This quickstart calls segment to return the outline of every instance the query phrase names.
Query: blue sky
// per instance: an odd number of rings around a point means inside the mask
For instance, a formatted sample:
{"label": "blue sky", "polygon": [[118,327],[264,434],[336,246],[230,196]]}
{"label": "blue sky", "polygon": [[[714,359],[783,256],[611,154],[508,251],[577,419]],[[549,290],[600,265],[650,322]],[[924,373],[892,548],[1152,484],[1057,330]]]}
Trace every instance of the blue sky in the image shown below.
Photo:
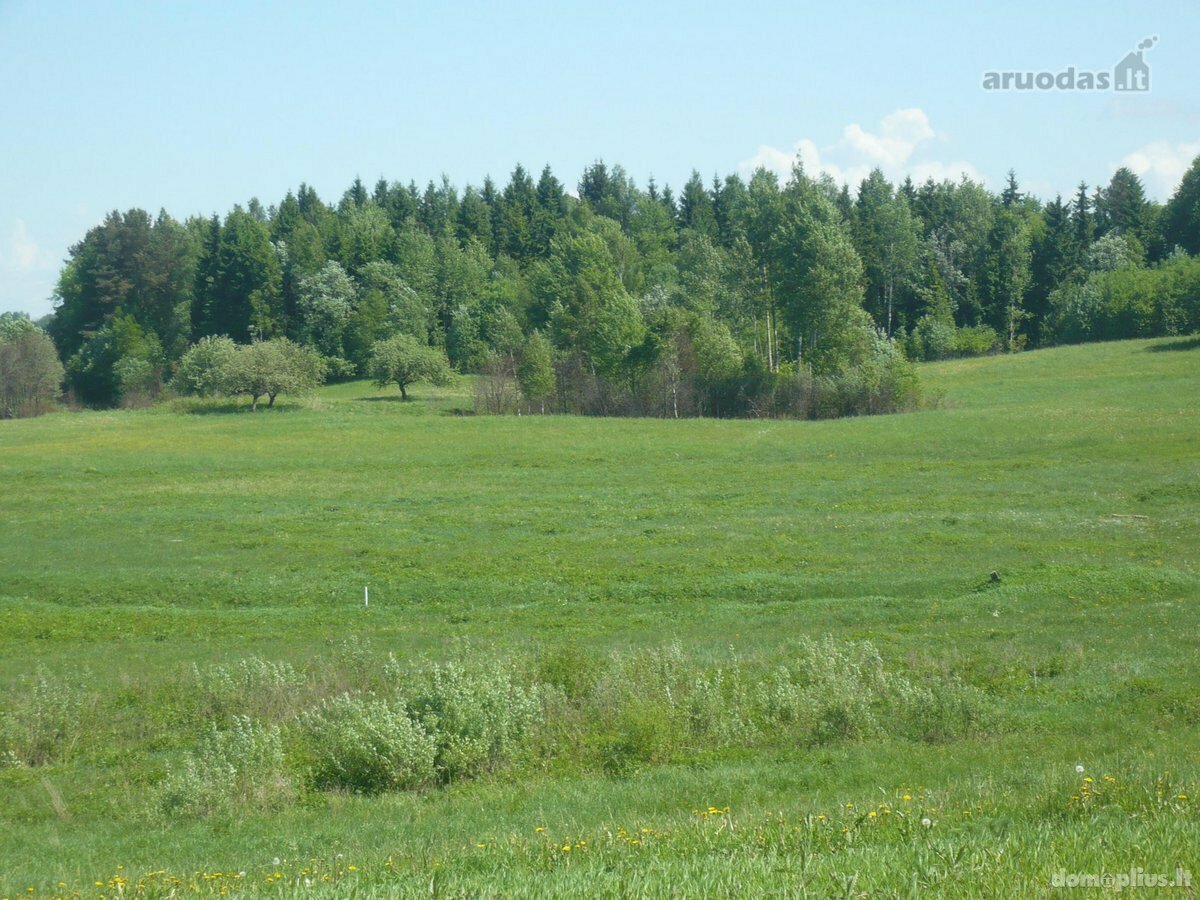
{"label": "blue sky", "polygon": [[[256,195],[267,205],[304,180],[334,201],[355,177],[424,182],[445,173],[460,187],[489,173],[502,184],[517,161],[536,171],[547,162],[569,186],[597,158],[622,165],[642,184],[650,175],[678,187],[690,172],[747,171],[758,163],[783,168],[798,150],[810,165],[853,183],[876,164],[892,177],[971,174],[995,188],[1011,166],[1026,187],[1042,196],[1107,179],[1121,163],[1139,170],[1151,195],[1165,200],[1200,147],[1200,5],[1194,1],[1121,3],[1075,2],[740,3],[616,2],[401,3],[393,2],[75,2],[0,0],[0,309],[48,313],[53,285],[68,248],[111,209],[165,208],[177,217],[221,212]],[[983,91],[986,71],[1107,70],[1150,34],[1161,38],[1144,56],[1153,73],[1149,94]]]}

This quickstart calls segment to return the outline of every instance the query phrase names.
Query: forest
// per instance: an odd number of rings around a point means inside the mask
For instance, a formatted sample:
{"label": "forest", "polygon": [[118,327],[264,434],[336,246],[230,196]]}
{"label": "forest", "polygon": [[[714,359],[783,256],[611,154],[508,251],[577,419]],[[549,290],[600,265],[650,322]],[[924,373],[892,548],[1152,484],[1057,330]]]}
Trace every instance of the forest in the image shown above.
{"label": "forest", "polygon": [[[893,184],[877,169],[854,190],[796,167],[784,183],[766,169],[705,180],[695,171],[678,194],[651,179],[643,190],[620,166],[597,162],[585,170],[573,193],[547,166],[537,178],[519,164],[501,189],[492,179],[458,190],[447,177],[422,189],[381,178],[371,189],[358,179],[332,204],[305,183],[269,207],[255,199],[209,219],[115,210],[71,248],[57,285],[54,313],[40,323],[56,348],[68,399],[82,406],[145,405],[170,392],[244,393],[250,357],[244,355],[240,378],[209,378],[203,363],[243,345],[276,344],[307,374],[276,385],[277,392],[313,379],[375,376],[381,384],[443,379],[450,370],[478,374],[477,404],[486,410],[660,416],[831,416],[902,410],[919,403],[920,389],[912,362],[1081,342],[1192,333],[1200,326],[1200,168],[1197,158],[1168,203],[1152,202],[1134,172],[1120,167],[1105,184],[1045,202],[1023,190],[1012,171],[999,194],[972,180]],[[4,334],[30,331],[9,315]],[[7,410],[44,408],[27,400]]]}

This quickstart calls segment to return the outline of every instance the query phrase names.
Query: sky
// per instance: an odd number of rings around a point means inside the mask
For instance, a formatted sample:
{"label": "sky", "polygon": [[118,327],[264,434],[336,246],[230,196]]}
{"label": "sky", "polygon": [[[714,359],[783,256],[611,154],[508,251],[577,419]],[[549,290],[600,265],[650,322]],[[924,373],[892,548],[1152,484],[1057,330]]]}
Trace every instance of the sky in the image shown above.
{"label": "sky", "polygon": [[[224,212],[254,196],[268,206],[305,181],[334,202],[355,178],[426,182],[445,174],[460,188],[490,174],[502,185],[517,162],[537,173],[546,163],[570,187],[595,160],[621,165],[643,186],[650,176],[678,188],[694,168],[710,177],[766,165],[786,175],[794,158],[853,186],[876,165],[892,179],[971,176],[997,189],[1012,168],[1024,188],[1044,198],[1107,180],[1118,166],[1130,165],[1155,199],[1166,200],[1200,148],[1200,5],[1196,0],[948,2],[674,2],[395,2],[160,2],[0,0],[0,309],[45,315],[68,249],[112,209],[164,209],[178,218]],[[1151,36],[1159,38],[1142,56],[1150,71],[1149,92],[984,90],[986,73],[1106,72]]]}

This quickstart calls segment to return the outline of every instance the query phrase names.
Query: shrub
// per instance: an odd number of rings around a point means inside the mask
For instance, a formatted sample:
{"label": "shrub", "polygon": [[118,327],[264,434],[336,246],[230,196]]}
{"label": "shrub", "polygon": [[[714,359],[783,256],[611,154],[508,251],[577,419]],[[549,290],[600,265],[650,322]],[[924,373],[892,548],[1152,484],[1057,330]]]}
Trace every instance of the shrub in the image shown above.
{"label": "shrub", "polygon": [[170,767],[157,792],[156,807],[163,815],[193,817],[226,815],[240,809],[265,810],[284,806],[294,795],[293,785],[285,769],[281,732],[278,727],[260,725],[248,717],[233,717],[228,730],[221,730],[212,722],[194,750],[186,753],[181,763]]}
{"label": "shrub", "polygon": [[914,358],[930,361],[948,358],[956,354],[958,334],[952,318],[929,315],[925,315],[917,323],[910,337]]}
{"label": "shrub", "polygon": [[541,718],[542,708],[538,691],[517,684],[509,671],[502,669],[470,672],[461,666],[435,664],[404,688],[403,695],[413,714],[436,743],[436,767],[442,780],[453,780],[474,775],[508,761],[527,736],[531,726]]}
{"label": "shrub", "polygon": [[724,745],[745,743],[755,736],[757,730],[751,718],[752,706],[741,667],[736,662],[730,666],[699,674],[693,681],[688,691],[687,712],[690,735],[709,744]]}
{"label": "shrub", "polygon": [[674,642],[663,647],[651,648],[625,655],[614,654],[588,702],[586,715],[597,732],[593,738],[601,765],[609,774],[624,775],[639,764],[665,760],[679,750],[688,734],[688,711],[685,706],[688,688],[696,673],[685,658],[680,644]]}
{"label": "shrub", "polygon": [[219,718],[231,715],[252,713],[269,718],[281,718],[293,706],[295,695],[306,685],[306,678],[289,663],[268,661],[257,657],[249,657],[230,664],[217,664],[201,669],[193,664],[192,676],[203,711],[206,716]]}
{"label": "shrub", "polygon": [[319,708],[299,715],[297,724],[312,784],[319,789],[337,789],[367,794],[421,786],[433,780],[437,747],[434,739],[408,712],[402,703],[352,697],[347,694],[323,702]]}
{"label": "shrub", "polygon": [[213,396],[223,393],[225,389],[225,380],[233,357],[238,347],[228,336],[209,336],[203,338],[189,348],[180,360],[173,383],[175,390],[184,395]]}
{"label": "shrub", "polygon": [[839,643],[826,636],[820,642],[802,638],[794,647],[789,665],[781,666],[760,687],[757,698],[761,715],[767,723],[788,725],[798,728],[807,739],[817,743],[840,739],[861,739],[877,733],[880,729],[875,707],[885,683],[882,661],[876,649],[868,642]]}
{"label": "shrub", "polygon": [[40,668],[32,677],[21,677],[16,690],[10,691],[0,712],[0,766],[24,767],[44,765],[68,759],[80,739],[82,731],[81,718],[87,698],[81,687],[67,680],[53,678]]}
{"label": "shrub", "polygon": [[985,732],[994,720],[993,712],[984,692],[953,678],[925,684],[915,684],[902,677],[894,677],[889,684],[890,704],[893,711],[891,719],[897,726],[896,730],[901,736],[932,743],[943,742]]}
{"label": "shrub", "polygon": [[1002,347],[1002,341],[1000,335],[993,329],[985,325],[980,325],[969,327],[960,327],[956,333],[954,347],[954,354],[960,356],[972,356],[983,355],[998,352]]}
{"label": "shrub", "polygon": [[8,328],[0,334],[0,419],[24,416],[35,416],[49,408],[60,394],[64,371],[51,340],[27,319],[10,318]]}

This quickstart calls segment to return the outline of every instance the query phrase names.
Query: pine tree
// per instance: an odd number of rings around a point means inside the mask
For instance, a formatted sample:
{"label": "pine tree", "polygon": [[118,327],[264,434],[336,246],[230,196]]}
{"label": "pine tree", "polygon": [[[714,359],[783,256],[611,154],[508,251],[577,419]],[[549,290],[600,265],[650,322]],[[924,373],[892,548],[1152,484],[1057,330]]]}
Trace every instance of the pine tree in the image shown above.
{"label": "pine tree", "polygon": [[686,183],[680,198],[679,213],[681,227],[690,228],[714,239],[718,237],[718,227],[711,197],[705,188],[698,172],[694,170]]}

